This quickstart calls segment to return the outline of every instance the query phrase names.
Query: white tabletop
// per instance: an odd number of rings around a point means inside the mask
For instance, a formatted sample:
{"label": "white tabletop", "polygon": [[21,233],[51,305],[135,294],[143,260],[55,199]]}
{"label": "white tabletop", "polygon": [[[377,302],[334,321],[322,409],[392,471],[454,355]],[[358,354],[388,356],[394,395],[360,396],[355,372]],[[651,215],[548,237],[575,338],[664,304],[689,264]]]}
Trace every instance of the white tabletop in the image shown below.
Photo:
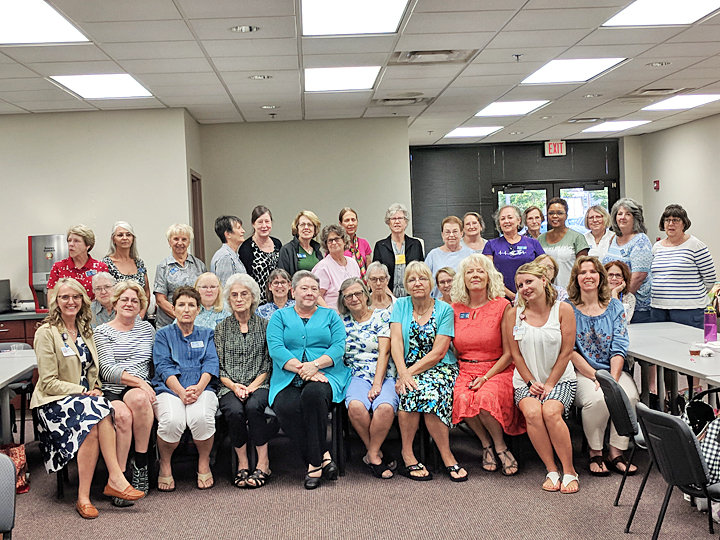
{"label": "white tabletop", "polygon": [[0,353],[0,388],[4,387],[8,384],[21,377],[30,374],[37,366],[35,351],[31,350],[9,351]]}

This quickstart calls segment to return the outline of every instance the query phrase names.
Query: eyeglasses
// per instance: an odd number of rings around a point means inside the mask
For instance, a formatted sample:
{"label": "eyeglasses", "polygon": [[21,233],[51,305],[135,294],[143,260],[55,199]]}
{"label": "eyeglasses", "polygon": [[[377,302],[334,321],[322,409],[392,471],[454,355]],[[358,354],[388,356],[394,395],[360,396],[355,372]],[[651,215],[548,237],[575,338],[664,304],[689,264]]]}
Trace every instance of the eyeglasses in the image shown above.
{"label": "eyeglasses", "polygon": [[603,220],[603,216],[588,216],[587,220],[589,221],[587,222],[596,221],[601,221]]}
{"label": "eyeglasses", "polygon": [[314,225],[311,223],[306,223],[302,222],[304,223],[299,223],[297,224],[297,228],[314,228]]}
{"label": "eyeglasses", "polygon": [[378,277],[370,278],[367,280],[373,283],[383,283],[387,281],[387,277],[383,276],[384,277]]}
{"label": "eyeglasses", "polygon": [[407,219],[404,217],[392,217],[388,219],[390,220],[388,221],[401,222],[399,221],[404,221]]}
{"label": "eyeglasses", "polygon": [[664,223],[677,224],[678,224],[682,223],[682,219],[678,218],[675,218],[669,217],[668,218],[664,218]]}
{"label": "eyeglasses", "polygon": [[244,291],[240,293],[234,292],[230,294],[230,298],[235,299],[239,297],[243,299],[246,299],[252,296],[251,295],[248,291]]}
{"label": "eyeglasses", "polygon": [[129,303],[135,305],[139,305],[140,303],[139,299],[135,298],[130,298],[122,297],[118,299],[118,303],[126,304]]}
{"label": "eyeglasses", "polygon": [[82,295],[69,295],[65,294],[63,295],[59,295],[57,298],[61,300],[66,302],[70,300],[71,299],[74,301],[79,302],[83,299]]}
{"label": "eyeglasses", "polygon": [[216,285],[201,285],[203,286],[198,286],[198,289],[203,290],[214,290],[218,289],[218,286]]}
{"label": "eyeglasses", "polygon": [[444,231],[443,230],[442,235],[447,236],[459,236],[461,233],[461,231],[457,229],[456,230]]}
{"label": "eyeglasses", "polygon": [[562,216],[566,215],[566,212],[562,211],[550,211],[549,213],[548,211],[548,216]]}
{"label": "eyeglasses", "polygon": [[355,298],[359,300],[363,297],[364,293],[362,290],[358,292],[346,294],[344,296],[345,299],[348,299]]}
{"label": "eyeglasses", "polygon": [[451,285],[453,282],[454,281],[451,279],[447,280],[437,281],[438,286],[443,286]]}
{"label": "eyeglasses", "polygon": [[328,238],[326,242],[327,244],[338,243],[344,243],[344,242],[343,238],[339,237],[334,237],[336,238]]}
{"label": "eyeglasses", "polygon": [[92,289],[96,292],[105,292],[109,291],[113,289],[113,286],[97,286]]}
{"label": "eyeglasses", "polygon": [[272,282],[271,281],[271,286],[276,287],[284,286],[289,284],[289,282],[285,280],[276,280]]}
{"label": "eyeglasses", "polygon": [[414,285],[415,283],[422,282],[428,282],[431,280],[427,277],[423,276],[419,276],[417,277],[413,277],[408,279],[407,281],[408,285]]}

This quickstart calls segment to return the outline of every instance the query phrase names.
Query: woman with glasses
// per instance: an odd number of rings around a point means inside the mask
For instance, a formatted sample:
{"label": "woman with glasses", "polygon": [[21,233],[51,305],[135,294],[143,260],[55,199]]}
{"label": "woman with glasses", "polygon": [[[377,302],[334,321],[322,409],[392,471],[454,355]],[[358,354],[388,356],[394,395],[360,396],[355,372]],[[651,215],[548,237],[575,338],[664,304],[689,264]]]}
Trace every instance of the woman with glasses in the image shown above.
{"label": "woman with glasses", "polygon": [[107,272],[99,272],[92,277],[92,288],[95,298],[91,303],[92,322],[91,323],[93,330],[100,325],[111,321],[116,315],[112,300],[113,296],[113,290],[116,283],[115,278]]}
{"label": "woman with glasses", "polygon": [[280,250],[278,261],[278,268],[284,269],[291,278],[299,270],[312,270],[323,258],[320,244],[315,239],[321,229],[321,224],[315,213],[303,209],[293,220],[291,227],[292,240],[283,246]]}
{"label": "woman with glasses", "polygon": [[611,261],[604,265],[608,275],[608,281],[612,298],[620,300],[625,310],[627,324],[630,324],[634,313],[636,302],[635,296],[627,290],[631,279],[631,272],[628,266],[621,261]]}
{"label": "woman with glasses", "polygon": [[354,258],[360,268],[361,276],[363,279],[367,271],[367,267],[370,263],[372,259],[372,251],[367,240],[357,236],[358,220],[357,212],[349,207],[344,207],[339,214],[339,223],[346,230],[349,240],[345,254]]}
{"label": "woman with glasses", "polygon": [[194,288],[200,293],[201,301],[200,312],[195,319],[195,325],[215,329],[216,325],[232,314],[225,306],[222,294],[222,288],[219,278],[213,273],[209,272],[205,272],[197,278],[194,284]]}
{"label": "woman with glasses", "polygon": [[452,304],[451,293],[453,285],[453,280],[456,274],[455,268],[447,267],[443,267],[435,273],[435,281],[442,297],[440,299],[449,304]]}
{"label": "woman with glasses", "polygon": [[274,312],[279,309],[287,307],[294,307],[295,301],[292,297],[290,290],[291,286],[291,277],[288,272],[281,268],[276,268],[269,276],[267,291],[268,302],[260,306],[256,310],[256,314],[264,319],[269,320]]}
{"label": "woman with glasses", "polygon": [[[463,237],[463,223],[457,216],[448,216],[441,222],[441,232],[443,245],[430,251],[425,258],[425,262],[428,266],[433,276],[441,269],[448,266],[454,270],[464,258],[474,253],[474,250],[464,246],[461,241]],[[437,285],[432,292],[433,298],[442,299],[442,294]]]}
{"label": "woman with glasses", "polygon": [[567,227],[566,223],[569,208],[567,202],[558,196],[550,200],[548,204],[548,222],[552,228],[547,233],[541,234],[538,240],[546,253],[553,256],[558,265],[557,273],[555,280],[558,286],[567,288],[570,280],[570,274],[576,258],[588,254],[589,246],[583,235]]}
{"label": "woman with glasses", "polygon": [[[144,289],[146,297],[150,299],[150,287],[146,269],[143,260],[139,258],[135,233],[131,224],[125,221],[118,221],[113,226],[110,245],[106,255],[101,261],[107,265],[109,274],[117,281],[122,281],[130,279],[134,280]],[[138,314],[142,319],[145,315],[147,307]]]}
{"label": "woman with glasses", "polygon": [[320,285],[320,296],[322,300],[321,304],[337,311],[337,302],[340,285],[347,279],[351,277],[360,277],[360,270],[356,260],[344,254],[348,241],[348,237],[344,228],[338,224],[332,224],[324,227],[321,233],[321,244],[328,255],[313,268],[312,273],[318,278]]}
{"label": "woman with glasses", "polygon": [[590,249],[588,255],[597,257],[598,259],[602,260],[608,250],[614,234],[610,228],[610,215],[601,205],[593,205],[586,211],[584,226],[590,230],[584,235]]}
{"label": "woman with glasses", "polygon": [[390,278],[389,272],[386,266],[378,261],[374,261],[368,267],[366,275],[367,282],[369,286],[371,298],[371,302],[370,306],[372,310],[379,309],[390,310],[396,299],[388,289],[388,285]]}
{"label": "woman with glasses", "polygon": [[538,240],[541,233],[541,227],[545,217],[541,209],[536,206],[530,206],[524,210],[523,215],[526,228],[526,235]]}
{"label": "woman with glasses", "polygon": [[666,207],[660,219],[659,230],[665,232],[668,237],[655,243],[652,249],[653,257],[652,265],[651,322],[671,321],[703,329],[704,308],[709,304],[708,292],[713,286],[716,279],[716,273],[712,256],[706,245],[694,236],[685,232],[691,227],[691,222],[684,208],[676,203]]}

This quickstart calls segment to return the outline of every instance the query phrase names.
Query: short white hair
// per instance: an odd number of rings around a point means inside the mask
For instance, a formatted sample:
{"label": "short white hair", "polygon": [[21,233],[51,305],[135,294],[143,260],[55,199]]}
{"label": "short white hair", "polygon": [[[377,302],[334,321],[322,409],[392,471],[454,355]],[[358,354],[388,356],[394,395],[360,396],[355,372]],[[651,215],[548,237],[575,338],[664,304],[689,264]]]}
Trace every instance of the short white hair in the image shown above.
{"label": "short white hair", "polygon": [[230,276],[225,283],[223,296],[226,304],[231,307],[230,296],[232,288],[237,285],[243,286],[249,290],[252,295],[253,299],[251,307],[251,313],[254,313],[259,304],[260,298],[260,289],[258,284],[252,277],[245,273],[237,273]]}

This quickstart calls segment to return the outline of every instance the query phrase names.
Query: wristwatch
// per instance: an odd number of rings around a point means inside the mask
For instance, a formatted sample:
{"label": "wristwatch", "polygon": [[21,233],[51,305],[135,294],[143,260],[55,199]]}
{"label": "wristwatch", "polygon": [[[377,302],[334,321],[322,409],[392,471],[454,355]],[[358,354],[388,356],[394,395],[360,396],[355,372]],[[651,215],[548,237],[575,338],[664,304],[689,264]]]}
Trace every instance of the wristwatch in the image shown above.
{"label": "wristwatch", "polygon": [[531,380],[527,382],[527,387],[530,388],[531,388],[532,385],[534,381],[535,380]]}
{"label": "wristwatch", "polygon": [[315,361],[314,359],[313,364],[319,371],[320,367],[318,363],[316,359]]}

